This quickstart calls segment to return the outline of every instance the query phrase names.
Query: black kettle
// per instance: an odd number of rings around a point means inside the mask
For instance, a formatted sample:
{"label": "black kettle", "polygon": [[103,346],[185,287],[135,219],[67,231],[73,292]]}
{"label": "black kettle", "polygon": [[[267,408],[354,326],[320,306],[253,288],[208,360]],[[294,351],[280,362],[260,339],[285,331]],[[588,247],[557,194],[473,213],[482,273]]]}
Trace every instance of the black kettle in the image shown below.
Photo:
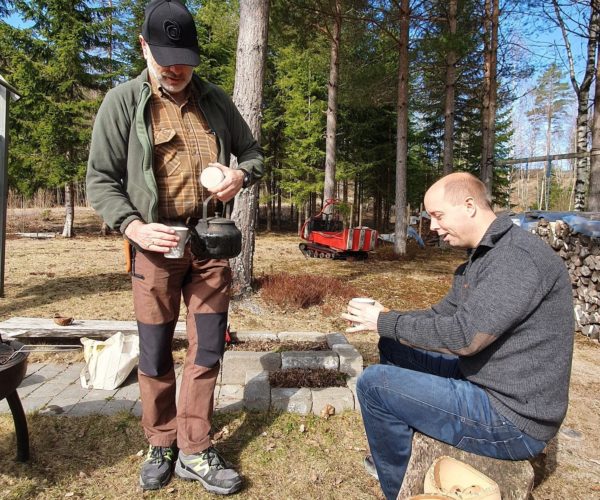
{"label": "black kettle", "polygon": [[193,225],[188,226],[190,230],[190,238],[191,250],[195,257],[200,260],[209,259],[230,259],[235,257],[240,254],[241,250],[242,236],[240,230],[236,227],[235,223],[229,216],[230,208],[231,204],[225,204],[226,209],[225,213],[226,217],[220,217],[220,213],[216,213],[214,217],[207,218],[207,210],[209,201],[213,198],[213,194],[203,202],[203,218],[198,221],[195,226]]}

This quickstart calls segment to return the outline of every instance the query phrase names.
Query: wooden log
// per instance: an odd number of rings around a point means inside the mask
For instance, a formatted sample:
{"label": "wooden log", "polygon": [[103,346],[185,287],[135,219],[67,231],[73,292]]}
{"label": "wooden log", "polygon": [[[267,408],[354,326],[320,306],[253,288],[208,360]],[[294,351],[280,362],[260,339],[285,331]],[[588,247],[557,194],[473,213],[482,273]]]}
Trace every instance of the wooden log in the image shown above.
{"label": "wooden log", "polygon": [[598,340],[600,336],[600,325],[590,324],[589,324],[582,327],[582,334],[592,339]]}
{"label": "wooden log", "polygon": [[562,240],[563,240],[569,236],[570,232],[570,228],[567,224],[562,221],[558,220],[560,221],[556,221],[555,228],[555,233],[557,237],[558,238]]}
{"label": "wooden log", "polygon": [[415,495],[422,493],[425,475],[434,460],[441,456],[449,456],[470,465],[492,479],[499,485],[502,500],[527,500],[533,488],[534,480],[534,471],[529,461],[505,461],[477,455],[462,451],[454,447],[438,441],[416,432],[413,439],[412,452],[403,483],[397,498],[401,500],[405,500]]}

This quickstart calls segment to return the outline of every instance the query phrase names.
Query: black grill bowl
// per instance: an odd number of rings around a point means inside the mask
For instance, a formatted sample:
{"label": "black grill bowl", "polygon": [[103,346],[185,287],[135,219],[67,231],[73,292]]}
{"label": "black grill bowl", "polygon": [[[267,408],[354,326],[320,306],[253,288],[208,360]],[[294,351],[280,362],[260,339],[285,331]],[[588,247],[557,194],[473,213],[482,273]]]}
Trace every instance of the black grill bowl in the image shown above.
{"label": "black grill bowl", "polygon": [[[4,398],[16,390],[21,383],[25,376],[27,368],[27,363],[28,353],[24,352],[20,352],[4,364],[0,364],[0,400]],[[22,347],[22,343],[15,341],[11,341],[7,343],[0,342],[0,357],[3,358]]]}

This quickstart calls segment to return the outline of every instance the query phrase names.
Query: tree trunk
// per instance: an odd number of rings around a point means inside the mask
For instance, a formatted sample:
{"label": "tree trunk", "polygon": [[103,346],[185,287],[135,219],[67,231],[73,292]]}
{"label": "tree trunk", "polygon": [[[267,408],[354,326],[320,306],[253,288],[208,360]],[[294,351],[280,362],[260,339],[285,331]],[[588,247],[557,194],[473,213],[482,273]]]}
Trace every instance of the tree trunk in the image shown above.
{"label": "tree trunk", "polygon": [[[233,99],[241,114],[247,122],[254,137],[260,142],[261,134],[261,108],[267,44],[269,9],[269,0],[240,0],[240,19],[236,63],[236,72]],[[258,187],[257,184],[237,195],[232,217],[242,232],[242,253],[232,261],[232,266],[234,285],[234,293],[239,294],[251,291],[258,202],[257,195]]]}
{"label": "tree trunk", "polygon": [[544,190],[542,190],[542,194],[544,197],[544,209],[548,211],[551,186],[551,161],[550,157],[551,151],[552,125],[553,108],[552,104],[554,101],[554,90],[553,81],[550,82],[550,95],[548,101],[546,121],[546,154],[547,158],[546,165]]}
{"label": "tree trunk", "polygon": [[266,182],[267,198],[266,213],[266,231],[271,233],[272,229],[273,207],[274,206],[273,191],[273,183],[274,183],[272,170],[270,171]]}
{"label": "tree trunk", "polygon": [[457,0],[450,0],[448,6],[449,11],[448,16],[450,47],[447,54],[446,59],[445,97],[444,112],[444,124],[443,167],[444,176],[453,171],[454,126],[455,100],[456,72],[457,55],[452,45],[456,34],[457,24]]}
{"label": "tree trunk", "polygon": [[[576,153],[587,152],[588,110],[589,91],[594,76],[596,49],[600,25],[600,0],[590,0],[590,18],[588,26],[588,35],[586,67],[582,82],[579,86],[576,77],[573,56],[565,24],[557,0],[552,1],[558,24],[561,30],[565,44],[568,58],[570,79],[578,100],[576,126]],[[587,157],[576,158],[576,177],[574,193],[574,211],[581,211],[585,209],[586,203],[586,194],[588,185],[589,161]]]}
{"label": "tree trunk", "polygon": [[397,118],[396,178],[395,207],[396,214],[394,251],[395,255],[406,255],[407,226],[405,212],[407,197],[406,189],[408,150],[408,109],[409,47],[410,9],[409,0],[401,0],[399,25],[400,29],[398,49],[399,53]]}
{"label": "tree trunk", "polygon": [[63,229],[62,236],[66,238],[70,238],[74,236],[73,232],[74,218],[74,204],[73,187],[71,182],[67,182],[65,185],[65,221]]}
{"label": "tree trunk", "polygon": [[[339,57],[342,17],[341,14],[341,0],[335,0],[335,7],[332,36],[331,41],[330,64],[330,71],[328,85],[328,95],[326,144],[324,195],[323,193],[324,202],[335,197],[336,150],[337,114],[337,94],[339,71]],[[330,213],[333,209],[332,204],[325,210]]]}
{"label": "tree trunk", "polygon": [[277,190],[277,202],[276,221],[277,229],[279,230],[281,229],[282,213],[282,202],[281,189],[278,185]]}
{"label": "tree trunk", "polygon": [[587,210],[596,212],[600,212],[600,48],[600,44],[597,44],[596,61],[596,76],[595,85],[594,104],[591,135],[592,135],[592,142],[591,153],[599,153],[590,157],[590,180],[589,195],[587,205]]}
{"label": "tree trunk", "polygon": [[[467,464],[473,467],[493,480],[498,484],[502,500],[525,500],[529,498],[534,485],[534,470],[528,460],[519,461],[501,460],[473,454],[461,450],[455,447],[441,442],[419,433],[415,431],[412,443],[412,451],[402,485],[397,499],[408,499],[422,492],[425,476],[432,463],[437,459],[444,456],[448,456]],[[490,499],[493,495],[486,495]]]}
{"label": "tree trunk", "polygon": [[489,192],[492,193],[493,183],[494,149],[495,145],[495,123],[497,100],[497,61],[498,39],[499,7],[499,0],[485,0],[484,37],[484,88],[482,114],[482,159],[480,177],[487,187]]}

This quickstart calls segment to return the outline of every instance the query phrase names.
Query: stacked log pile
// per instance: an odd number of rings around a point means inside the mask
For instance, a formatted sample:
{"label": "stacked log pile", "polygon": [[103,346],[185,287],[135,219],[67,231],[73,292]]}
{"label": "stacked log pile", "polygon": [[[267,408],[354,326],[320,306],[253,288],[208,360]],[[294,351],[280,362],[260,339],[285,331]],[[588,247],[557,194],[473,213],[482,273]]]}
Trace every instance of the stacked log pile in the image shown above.
{"label": "stacked log pile", "polygon": [[574,306],[577,330],[593,339],[599,339],[600,335],[600,240],[583,234],[573,233],[569,225],[562,221],[549,222],[541,218],[534,232],[545,241],[561,256],[568,268],[573,287]]}

